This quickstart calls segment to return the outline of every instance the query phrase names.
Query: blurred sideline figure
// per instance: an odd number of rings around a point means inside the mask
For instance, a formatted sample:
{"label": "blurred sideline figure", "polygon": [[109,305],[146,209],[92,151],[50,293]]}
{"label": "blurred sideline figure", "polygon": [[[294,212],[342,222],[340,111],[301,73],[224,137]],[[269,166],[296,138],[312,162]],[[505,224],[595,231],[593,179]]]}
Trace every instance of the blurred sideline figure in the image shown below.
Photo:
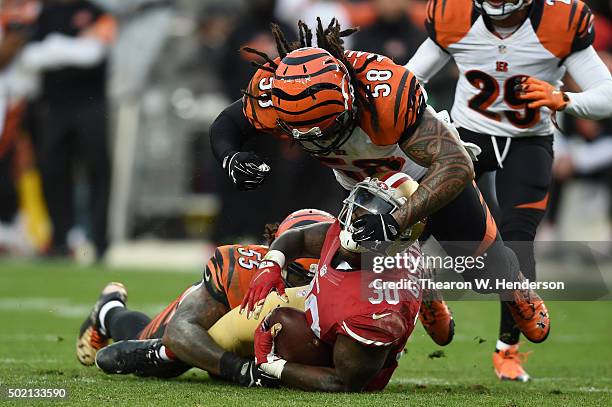
{"label": "blurred sideline figure", "polygon": [[354,48],[388,56],[397,64],[404,65],[415,52],[420,44],[426,38],[421,28],[416,26],[409,17],[408,12],[413,2],[409,0],[372,0],[377,19],[373,24],[361,29],[354,35]]}
{"label": "blurred sideline figure", "polygon": [[23,51],[22,64],[28,70],[39,73],[41,77],[41,91],[37,106],[36,118],[38,130],[37,151],[42,174],[44,191],[53,227],[53,236],[49,255],[64,256],[69,254],[67,239],[68,233],[75,224],[73,166],[76,161],[82,161],[86,168],[91,190],[89,202],[92,235],[98,260],[104,255],[107,247],[107,216],[110,181],[110,164],[107,131],[106,68],[106,58],[109,46],[115,38],[116,24],[113,18],[88,1],[76,0],[49,0],[44,2],[36,24],[33,40]]}
{"label": "blurred sideline figure", "polygon": [[30,75],[26,75],[20,67],[20,53],[27,42],[33,30],[33,25],[40,10],[40,2],[33,0],[9,0],[0,3],[0,252],[25,255],[44,251],[47,247],[50,235],[47,212],[42,198],[40,176],[34,165],[34,158],[30,136],[24,129],[27,113],[26,99],[36,91],[36,78]]}

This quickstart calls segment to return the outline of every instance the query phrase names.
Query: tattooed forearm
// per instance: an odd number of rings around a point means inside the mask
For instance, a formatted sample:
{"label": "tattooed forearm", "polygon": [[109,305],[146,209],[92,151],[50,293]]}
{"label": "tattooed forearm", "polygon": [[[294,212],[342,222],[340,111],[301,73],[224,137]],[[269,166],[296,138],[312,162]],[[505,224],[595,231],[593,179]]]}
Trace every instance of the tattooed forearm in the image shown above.
{"label": "tattooed forearm", "polygon": [[176,354],[179,359],[188,364],[202,369],[216,375],[220,375],[220,360],[225,352],[212,338],[207,331],[213,324],[229,311],[228,307],[218,302],[208,294],[207,290],[203,284],[197,291],[186,297],[177,309],[166,329],[163,339],[163,343]]}
{"label": "tattooed forearm", "polygon": [[403,231],[418,221],[442,208],[456,197],[474,177],[474,171],[471,159],[458,138],[446,128],[444,124],[434,116],[432,112],[426,110],[419,126],[413,135],[400,145],[403,151],[417,163],[428,168],[426,175],[420,182],[420,186],[394,216],[395,216]]}

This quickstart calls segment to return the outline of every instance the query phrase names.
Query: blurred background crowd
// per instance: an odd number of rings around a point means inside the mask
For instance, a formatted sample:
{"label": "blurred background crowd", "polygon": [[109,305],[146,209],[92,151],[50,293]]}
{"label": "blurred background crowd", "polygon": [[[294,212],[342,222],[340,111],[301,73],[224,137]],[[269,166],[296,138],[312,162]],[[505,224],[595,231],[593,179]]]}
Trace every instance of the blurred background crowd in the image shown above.
{"label": "blurred background crowd", "polygon": [[[397,64],[405,64],[424,39],[425,0],[0,0],[0,255],[78,258],[86,262],[118,257],[134,257],[138,251],[129,242],[196,242],[197,247],[260,238],[265,223],[279,221],[292,210],[311,206],[336,212],[344,195],[330,172],[301,152],[300,148],[269,137],[254,141],[250,147],[271,164],[272,172],[264,187],[254,192],[236,192],[210,151],[208,128],[219,112],[238,97],[255,70],[239,47],[246,45],[275,54],[275,45],[268,26],[272,20],[294,36],[298,18],[313,26],[318,15],[325,22],[336,16],[344,27],[359,26],[362,30],[347,40],[346,48],[375,52],[391,57]],[[612,120],[594,122],[564,117],[555,144],[555,181],[546,222],[539,231],[542,239],[612,240]],[[587,2],[596,14],[596,49],[612,70],[612,1],[592,0]],[[451,64],[428,85],[429,103],[438,110],[451,109],[456,71]],[[599,211],[598,234],[581,235],[571,228],[563,229],[564,216],[587,217],[594,210]],[[580,211],[568,215],[564,208],[574,185],[582,187],[578,196]],[[570,78],[565,79],[568,90],[575,86]]]}

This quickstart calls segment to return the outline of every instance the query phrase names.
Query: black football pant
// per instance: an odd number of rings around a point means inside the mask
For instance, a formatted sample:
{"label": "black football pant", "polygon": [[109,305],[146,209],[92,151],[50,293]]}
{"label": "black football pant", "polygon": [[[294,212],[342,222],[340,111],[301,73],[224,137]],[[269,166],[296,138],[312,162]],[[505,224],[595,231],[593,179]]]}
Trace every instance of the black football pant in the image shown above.
{"label": "black football pant", "polygon": [[75,223],[74,192],[74,167],[76,162],[82,163],[85,167],[89,183],[89,218],[91,225],[92,237],[99,257],[103,256],[107,248],[107,222],[111,172],[107,128],[107,114],[106,101],[75,101],[68,105],[57,105],[41,104],[39,117],[38,158],[42,176],[44,193],[53,227],[52,251],[63,253],[67,251],[67,234]]}
{"label": "black football pant", "polygon": [[0,155],[0,222],[9,224],[12,223],[18,211],[18,196],[16,188],[16,180],[14,174],[14,148],[11,147],[9,150]]}
{"label": "black football pant", "polygon": [[[474,164],[477,181],[487,172],[495,171],[495,187],[497,202],[489,202],[490,206],[499,205],[497,224],[505,244],[516,253],[522,272],[528,280],[536,280],[534,249],[533,241],[536,235],[537,228],[545,213],[552,176],[553,151],[552,147],[553,139],[552,135],[512,139],[507,155],[500,166],[490,136],[473,132],[463,129],[459,129],[462,140],[476,144],[483,150]],[[501,309],[502,319],[500,329],[500,339],[509,344],[518,343],[520,332],[515,326],[511,314],[503,305]],[[503,152],[506,139],[497,136],[498,151]]]}
{"label": "black football pant", "polygon": [[[462,274],[465,281],[472,282],[472,286],[475,291],[483,293],[499,292],[494,285],[494,280],[516,281],[519,271],[519,266],[514,252],[505,246],[501,238],[494,220],[482,195],[474,183],[471,183],[451,202],[427,218],[426,231],[436,239],[448,255],[457,260],[462,257],[480,257],[485,267],[480,267],[476,264],[472,267],[466,267]],[[478,289],[474,281],[478,279],[491,279],[491,285],[489,289]]]}
{"label": "black football pant", "polygon": [[[117,307],[108,311],[104,321],[108,336],[116,342],[127,340],[135,340],[162,339],[165,329],[165,324],[160,324],[159,328],[152,331],[150,334],[146,332],[148,327],[157,320],[162,320],[159,315],[153,320],[149,317],[141,312],[129,310],[123,307]],[[166,378],[179,376],[191,368],[179,360],[160,364],[151,375],[155,377]]]}

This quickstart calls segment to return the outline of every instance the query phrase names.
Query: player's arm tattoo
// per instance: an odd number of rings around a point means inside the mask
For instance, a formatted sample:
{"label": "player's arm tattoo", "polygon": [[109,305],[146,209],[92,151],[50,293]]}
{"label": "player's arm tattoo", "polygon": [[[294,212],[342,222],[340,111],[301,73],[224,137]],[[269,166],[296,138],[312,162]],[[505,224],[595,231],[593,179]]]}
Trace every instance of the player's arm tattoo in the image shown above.
{"label": "player's arm tattoo", "polygon": [[208,292],[203,283],[198,290],[187,297],[181,303],[167,327],[163,339],[163,343],[176,354],[179,359],[188,364],[202,369],[216,375],[220,375],[220,360],[225,352],[212,338],[207,331],[215,322],[228,312],[229,308],[215,300]]}
{"label": "player's arm tattoo", "polygon": [[454,199],[474,178],[474,169],[470,157],[458,138],[437,118],[429,110],[425,110],[421,122],[413,135],[400,144],[400,148],[417,163],[428,168],[428,170],[416,191],[394,215],[403,230],[443,207]]}
{"label": "player's arm tattoo", "polygon": [[303,257],[319,257],[330,223],[318,223],[307,226],[290,230],[284,233],[271,244],[270,249],[278,250],[284,253],[287,262]]}
{"label": "player's arm tattoo", "polygon": [[388,356],[389,347],[366,347],[343,335],[339,335],[334,346],[334,368],[302,365],[290,362],[286,364],[281,377],[281,381],[288,386],[308,391],[347,392],[360,392],[371,381],[382,368]]}

